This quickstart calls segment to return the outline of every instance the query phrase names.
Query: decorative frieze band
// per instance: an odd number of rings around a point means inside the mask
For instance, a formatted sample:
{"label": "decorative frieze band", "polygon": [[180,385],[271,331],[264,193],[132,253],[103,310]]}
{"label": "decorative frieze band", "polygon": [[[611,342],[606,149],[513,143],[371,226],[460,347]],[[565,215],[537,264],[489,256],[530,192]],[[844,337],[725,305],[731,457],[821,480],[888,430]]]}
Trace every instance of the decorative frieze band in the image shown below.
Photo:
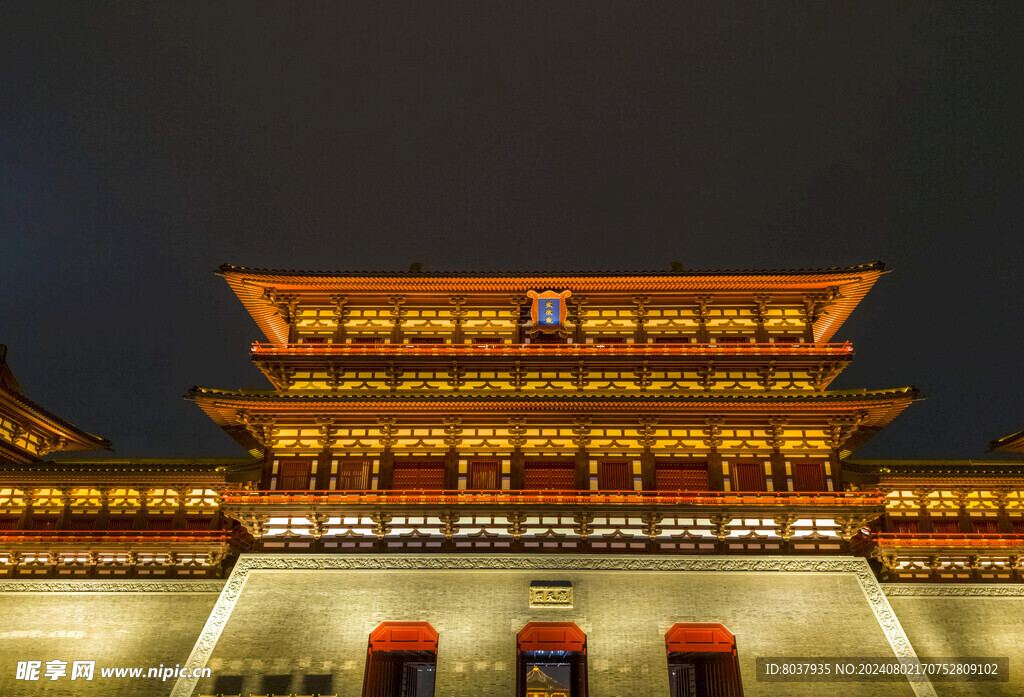
{"label": "decorative frieze band", "polygon": [[117,580],[92,581],[86,580],[62,581],[38,580],[12,581],[0,581],[0,593],[30,592],[38,593],[99,592],[159,592],[220,593],[227,581],[221,580],[183,580],[179,581]]}
{"label": "decorative frieze band", "polygon": [[887,597],[1024,597],[1024,584],[947,584],[884,583],[879,585]]}

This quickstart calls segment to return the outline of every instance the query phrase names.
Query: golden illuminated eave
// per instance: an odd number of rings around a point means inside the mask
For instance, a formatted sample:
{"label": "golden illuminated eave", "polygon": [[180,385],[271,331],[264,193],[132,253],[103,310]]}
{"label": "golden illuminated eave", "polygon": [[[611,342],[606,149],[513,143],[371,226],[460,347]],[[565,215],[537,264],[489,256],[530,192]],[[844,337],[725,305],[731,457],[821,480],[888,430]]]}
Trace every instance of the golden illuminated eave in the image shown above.
{"label": "golden illuminated eave", "polygon": [[992,441],[989,448],[991,451],[1008,452],[1024,452],[1024,430],[993,441]]}
{"label": "golden illuminated eave", "polygon": [[325,301],[334,296],[357,296],[384,297],[397,294],[446,298],[453,293],[507,299],[508,294],[521,294],[531,289],[561,288],[591,295],[672,295],[729,294],[750,296],[757,294],[823,295],[827,297],[827,308],[818,315],[813,325],[815,342],[828,342],[871,287],[886,270],[883,264],[875,263],[856,267],[791,271],[723,271],[549,274],[455,274],[443,273],[373,274],[263,270],[223,265],[219,271],[270,341],[279,344],[288,343],[288,324],[268,295],[297,297],[300,302]]}
{"label": "golden illuminated eave", "polygon": [[88,433],[57,417],[21,395],[4,389],[0,389],[0,455],[15,462],[31,462],[50,452],[87,451],[110,447],[110,441]]}
{"label": "golden illuminated eave", "polygon": [[249,459],[231,458],[211,459],[130,459],[57,460],[31,463],[27,465],[12,464],[8,465],[0,464],[0,482],[20,484],[57,481],[71,483],[101,483],[145,482],[153,484],[178,484],[182,482],[216,484],[244,479],[247,470],[260,464]]}
{"label": "golden illuminated eave", "polygon": [[466,419],[493,420],[513,415],[536,415],[553,423],[570,422],[573,417],[583,414],[599,419],[634,419],[639,415],[656,415],[662,423],[686,422],[718,415],[728,421],[762,421],[774,416],[786,416],[825,424],[830,419],[845,419],[855,429],[843,444],[842,455],[853,451],[918,398],[917,389],[911,388],[874,392],[852,391],[799,394],[773,393],[742,396],[727,392],[696,395],[630,393],[607,396],[584,397],[573,395],[543,393],[534,395],[518,393],[478,395],[470,393],[417,394],[409,395],[363,392],[345,395],[289,392],[232,392],[194,387],[189,396],[216,422],[247,447],[252,448],[255,441],[246,429],[245,420],[257,417],[279,421],[309,421],[330,416],[345,420],[374,422],[383,413],[404,419],[440,421],[443,416],[458,415]]}

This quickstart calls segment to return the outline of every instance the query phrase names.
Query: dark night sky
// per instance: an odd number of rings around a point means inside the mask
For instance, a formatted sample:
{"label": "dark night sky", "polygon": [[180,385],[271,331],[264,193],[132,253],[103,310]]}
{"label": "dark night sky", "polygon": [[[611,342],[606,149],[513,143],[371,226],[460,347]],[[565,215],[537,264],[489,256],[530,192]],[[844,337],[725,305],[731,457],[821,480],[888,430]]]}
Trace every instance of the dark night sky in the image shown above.
{"label": "dark night sky", "polygon": [[429,269],[659,269],[679,259],[689,268],[807,268],[885,261],[891,268],[835,338],[854,341],[859,356],[833,388],[918,386],[926,396],[857,454],[866,457],[979,457],[990,439],[1024,428],[1020,365],[1024,190],[1022,3],[644,2],[47,3],[32,1],[0,3],[0,339],[26,395],[77,425],[113,440],[116,456],[230,456],[244,453],[182,395],[194,384],[231,388],[268,386],[247,358],[258,329],[214,270],[222,262],[259,267],[400,270],[419,260]]}

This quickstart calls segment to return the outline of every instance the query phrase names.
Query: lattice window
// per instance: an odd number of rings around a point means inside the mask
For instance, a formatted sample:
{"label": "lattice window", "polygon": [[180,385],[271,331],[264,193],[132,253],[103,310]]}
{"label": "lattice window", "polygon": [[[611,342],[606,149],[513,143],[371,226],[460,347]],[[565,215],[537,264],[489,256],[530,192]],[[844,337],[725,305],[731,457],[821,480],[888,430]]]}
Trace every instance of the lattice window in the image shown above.
{"label": "lattice window", "polygon": [[354,491],[369,489],[370,462],[344,462],[339,465],[337,484],[337,488],[341,490],[349,490]]}
{"label": "lattice window", "polygon": [[895,519],[893,523],[896,533],[905,534],[915,534],[919,532],[919,525],[917,520],[913,519]]}
{"label": "lattice window", "polygon": [[732,468],[732,481],[734,490],[739,491],[765,491],[765,479],[763,466],[758,462],[752,463],[733,463]]}
{"label": "lattice window", "polygon": [[972,518],[973,529],[975,533],[986,534],[997,534],[999,531],[999,525],[997,520],[989,518]]}
{"label": "lattice window", "polygon": [[495,490],[500,489],[500,462],[496,461],[473,461],[469,463],[468,472],[468,488],[472,490]]}
{"label": "lattice window", "polygon": [[525,490],[576,490],[575,463],[553,462],[529,462],[524,465]]}
{"label": "lattice window", "polygon": [[943,519],[941,520],[933,520],[932,523],[933,532],[940,534],[954,534],[960,532],[959,521]]}
{"label": "lattice window", "polygon": [[599,489],[603,490],[618,491],[632,490],[632,479],[630,469],[630,463],[626,462],[603,462],[599,464]]}
{"label": "lattice window", "polygon": [[309,488],[309,483],[311,468],[311,461],[307,459],[287,459],[281,461],[279,465],[279,471],[277,485],[277,490],[305,490]]}
{"label": "lattice window", "polygon": [[445,463],[434,460],[425,460],[421,461],[404,461],[396,463],[393,468],[393,488],[397,490],[440,490],[444,488]]}
{"label": "lattice window", "polygon": [[668,462],[658,462],[655,467],[656,490],[661,491],[708,491],[708,464],[703,462],[678,463]]}
{"label": "lattice window", "polygon": [[821,492],[826,490],[824,476],[824,470],[822,464],[818,462],[799,462],[794,464],[792,470],[793,474],[794,490],[800,492]]}

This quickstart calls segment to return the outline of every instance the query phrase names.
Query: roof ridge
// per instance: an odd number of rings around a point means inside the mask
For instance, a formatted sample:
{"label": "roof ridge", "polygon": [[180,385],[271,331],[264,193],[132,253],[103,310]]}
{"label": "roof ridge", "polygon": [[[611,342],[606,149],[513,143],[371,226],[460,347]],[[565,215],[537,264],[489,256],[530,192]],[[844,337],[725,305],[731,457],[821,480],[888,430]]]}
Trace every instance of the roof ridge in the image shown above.
{"label": "roof ridge", "polygon": [[909,395],[916,399],[922,399],[916,386],[873,389],[855,389],[815,392],[792,393],[781,391],[768,391],[740,394],[728,391],[711,391],[698,394],[658,394],[638,391],[619,391],[614,394],[562,394],[542,392],[527,393],[511,391],[503,391],[487,393],[471,392],[432,392],[420,391],[405,393],[386,391],[361,391],[357,393],[310,391],[253,390],[247,389],[232,390],[194,386],[184,398],[193,400],[199,397],[248,397],[283,400],[305,400],[326,399],[344,401],[389,399],[395,401],[402,399],[412,401],[507,401],[511,399],[526,401],[535,400],[588,401],[600,400],[617,401],[635,400],[639,398],[650,401],[679,401],[709,399],[749,400],[754,399],[826,399],[840,397],[863,397],[887,395]]}
{"label": "roof ridge", "polygon": [[795,274],[806,275],[828,273],[850,273],[868,271],[887,271],[884,262],[876,261],[865,264],[843,267],[788,269],[742,269],[618,270],[502,271],[453,271],[449,270],[427,271],[350,271],[275,269],[248,267],[223,263],[215,272],[220,275],[235,273],[258,275],[321,276],[340,277],[406,277],[415,278],[432,277],[436,278],[453,277],[540,277],[593,276],[674,276]]}

